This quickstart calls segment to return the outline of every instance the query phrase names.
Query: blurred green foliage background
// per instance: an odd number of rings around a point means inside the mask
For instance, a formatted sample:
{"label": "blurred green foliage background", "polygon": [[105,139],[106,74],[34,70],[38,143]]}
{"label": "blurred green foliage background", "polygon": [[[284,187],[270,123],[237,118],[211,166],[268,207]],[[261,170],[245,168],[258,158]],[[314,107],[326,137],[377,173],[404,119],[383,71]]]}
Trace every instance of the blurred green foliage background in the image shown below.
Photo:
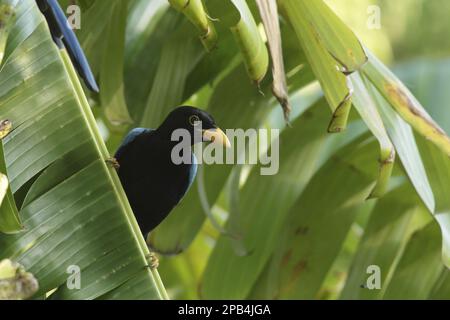
{"label": "blurred green foliage background", "polygon": [[[398,63],[409,59],[422,58],[447,58],[450,54],[450,44],[448,32],[450,28],[450,19],[447,18],[450,11],[450,2],[445,0],[402,0],[398,1],[382,0],[327,0],[327,2],[335,11],[356,33],[365,44],[387,63]],[[381,29],[367,29],[368,12],[374,12],[367,8],[374,5],[380,7]]]}

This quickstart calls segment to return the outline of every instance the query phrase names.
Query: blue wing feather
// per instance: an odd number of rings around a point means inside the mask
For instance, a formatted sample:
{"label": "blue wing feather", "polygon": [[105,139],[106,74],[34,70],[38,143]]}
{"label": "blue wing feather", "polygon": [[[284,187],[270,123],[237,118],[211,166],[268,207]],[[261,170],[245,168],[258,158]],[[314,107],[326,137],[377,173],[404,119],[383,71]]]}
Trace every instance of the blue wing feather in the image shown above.
{"label": "blue wing feather", "polygon": [[196,154],[192,154],[192,165],[190,169],[189,176],[189,187],[192,185],[195,179],[197,173],[198,165],[197,159],[195,155]]}
{"label": "blue wing feather", "polygon": [[[63,11],[56,0],[47,0],[47,3],[55,18],[57,24],[63,37],[63,41],[68,52],[81,77],[84,79],[87,86],[90,90],[97,92],[99,91],[99,89],[85,55],[79,43],[75,34],[69,25],[66,17]],[[58,46],[61,46],[61,42],[56,40]]]}
{"label": "blue wing feather", "polygon": [[181,201],[187,193],[193,184],[194,183],[198,168],[198,162],[196,157],[195,154],[192,154],[192,165],[189,172],[189,182],[188,186],[185,191],[181,196],[179,201]]}
{"label": "blue wing feather", "polygon": [[120,146],[117,151],[115,157],[118,158],[124,150],[126,146],[136,139],[136,137],[137,137],[142,134],[147,133],[154,131],[153,129],[143,128],[135,128],[129,132]]}

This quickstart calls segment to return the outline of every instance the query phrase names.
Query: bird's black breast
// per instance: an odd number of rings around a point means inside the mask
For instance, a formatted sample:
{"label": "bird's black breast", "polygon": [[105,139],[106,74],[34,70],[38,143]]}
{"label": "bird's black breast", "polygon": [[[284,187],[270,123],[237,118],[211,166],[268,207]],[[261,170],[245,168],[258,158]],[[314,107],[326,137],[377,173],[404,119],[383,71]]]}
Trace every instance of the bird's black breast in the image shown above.
{"label": "bird's black breast", "polygon": [[158,138],[154,131],[144,133],[138,136],[131,142],[122,148],[121,152],[116,155],[120,166],[118,173],[123,186],[143,234],[145,235],[157,226],[169,213],[173,208],[181,199],[189,187],[190,183],[190,173],[191,165],[187,164],[175,165],[171,160],[171,155],[172,147],[168,142]]}

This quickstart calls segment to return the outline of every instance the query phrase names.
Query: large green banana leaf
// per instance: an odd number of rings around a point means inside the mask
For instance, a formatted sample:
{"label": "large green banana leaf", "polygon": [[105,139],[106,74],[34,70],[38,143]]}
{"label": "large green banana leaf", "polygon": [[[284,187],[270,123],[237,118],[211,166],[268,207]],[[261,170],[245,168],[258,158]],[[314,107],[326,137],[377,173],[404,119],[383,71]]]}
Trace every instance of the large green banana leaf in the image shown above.
{"label": "large green banana leaf", "polygon": [[[24,265],[38,279],[40,288],[37,296],[43,296],[57,288],[54,298],[81,299],[92,299],[104,296],[154,299],[165,298],[166,294],[157,272],[149,270],[145,256],[148,251],[116,174],[104,161],[109,155],[97,129],[94,119],[75,72],[65,51],[59,51],[52,40],[46,23],[33,0],[16,1],[17,22],[11,32],[0,74],[0,118],[10,119],[14,124],[13,132],[5,139],[5,156],[12,190],[16,197],[25,229],[22,233],[15,235],[0,235],[0,258],[10,258]],[[66,285],[69,275],[68,270],[75,266],[80,272],[81,287],[72,290]]]}
{"label": "large green banana leaf", "polygon": [[[391,279],[385,290],[383,297],[385,299],[425,299],[429,297],[435,283],[436,283],[445,267],[442,263],[441,254],[441,237],[439,228],[436,223],[430,223],[423,228],[417,231],[412,235],[398,264],[391,277]],[[420,269],[420,276],[416,273]]]}

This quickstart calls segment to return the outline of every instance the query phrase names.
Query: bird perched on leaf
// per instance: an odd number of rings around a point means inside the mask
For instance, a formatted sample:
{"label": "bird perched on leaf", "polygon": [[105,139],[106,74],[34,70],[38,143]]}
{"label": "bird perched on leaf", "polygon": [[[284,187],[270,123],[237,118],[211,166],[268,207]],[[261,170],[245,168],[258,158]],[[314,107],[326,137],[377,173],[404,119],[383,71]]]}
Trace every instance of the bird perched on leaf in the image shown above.
{"label": "bird perched on leaf", "polygon": [[[155,130],[140,128],[133,129],[126,137],[116,153],[114,158],[107,161],[117,169],[122,184],[144,237],[164,220],[170,212],[180,201],[193,183],[197,170],[197,162],[191,148],[197,143],[208,142],[218,143],[229,148],[230,143],[226,135],[216,124],[213,118],[206,112],[196,108],[187,106],[177,108],[170,113],[162,124]],[[187,148],[182,150],[188,153],[180,156],[190,160],[181,163],[173,156],[179,154],[171,152],[181,141],[173,141],[172,134],[178,129],[184,129],[189,138]]]}
{"label": "bird perched on leaf", "polygon": [[85,55],[79,43],[75,34],[70,26],[66,17],[57,0],[36,0],[37,3],[40,10],[46,19],[53,39],[57,46],[61,49],[65,48],[67,51],[75,68],[89,89],[95,92],[99,92],[99,89],[92,72]]}

